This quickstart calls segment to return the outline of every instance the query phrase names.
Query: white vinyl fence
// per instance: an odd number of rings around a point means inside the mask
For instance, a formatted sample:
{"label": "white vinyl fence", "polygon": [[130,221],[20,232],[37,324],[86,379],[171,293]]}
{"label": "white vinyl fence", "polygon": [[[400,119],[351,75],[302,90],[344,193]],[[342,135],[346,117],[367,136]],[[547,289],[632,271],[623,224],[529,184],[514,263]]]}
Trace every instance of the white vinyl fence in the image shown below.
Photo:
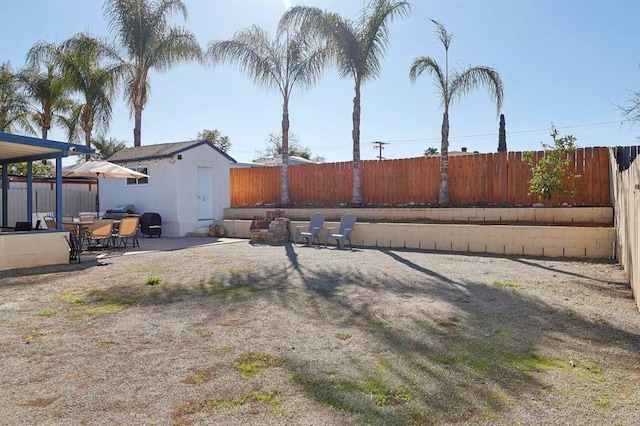
{"label": "white vinyl fence", "polygon": [[[62,199],[63,203],[62,208],[63,215],[78,217],[78,213],[82,211],[95,211],[96,194],[95,191],[78,190],[69,190],[63,189]],[[28,221],[27,208],[27,201],[28,193],[26,189],[8,189],[8,217],[7,226],[14,226],[16,221]],[[43,189],[38,189],[33,191],[33,213],[42,212],[55,212],[56,202],[55,204],[56,195],[55,190]],[[2,200],[0,196],[0,218],[2,214]]]}

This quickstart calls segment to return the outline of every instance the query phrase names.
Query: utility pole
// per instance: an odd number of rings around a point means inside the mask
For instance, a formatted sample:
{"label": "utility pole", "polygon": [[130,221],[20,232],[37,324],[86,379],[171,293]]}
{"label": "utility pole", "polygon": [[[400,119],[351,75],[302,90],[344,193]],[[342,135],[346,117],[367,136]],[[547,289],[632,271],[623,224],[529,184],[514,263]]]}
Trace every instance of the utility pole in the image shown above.
{"label": "utility pole", "polygon": [[382,160],[384,159],[382,156],[382,152],[384,148],[384,144],[385,146],[387,143],[380,141],[371,142],[374,144],[374,149],[378,149],[379,151],[378,160]]}

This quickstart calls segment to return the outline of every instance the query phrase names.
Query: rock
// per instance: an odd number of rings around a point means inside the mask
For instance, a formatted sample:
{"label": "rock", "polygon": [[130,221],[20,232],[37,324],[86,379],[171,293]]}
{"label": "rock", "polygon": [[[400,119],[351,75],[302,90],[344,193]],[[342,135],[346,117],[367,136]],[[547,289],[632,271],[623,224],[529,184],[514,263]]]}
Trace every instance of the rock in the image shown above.
{"label": "rock", "polygon": [[215,225],[211,225],[209,228],[209,235],[213,237],[223,237],[227,234],[225,230],[221,225],[217,224]]}

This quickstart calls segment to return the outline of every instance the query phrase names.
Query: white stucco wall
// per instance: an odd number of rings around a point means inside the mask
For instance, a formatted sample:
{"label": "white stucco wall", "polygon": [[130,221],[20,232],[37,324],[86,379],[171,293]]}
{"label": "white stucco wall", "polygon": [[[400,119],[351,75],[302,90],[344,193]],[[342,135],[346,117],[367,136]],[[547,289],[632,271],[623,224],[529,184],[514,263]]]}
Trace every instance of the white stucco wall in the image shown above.
{"label": "white stucco wall", "polygon": [[[183,236],[190,232],[194,232],[213,223],[214,219],[223,219],[224,209],[230,207],[229,178],[230,160],[207,145],[201,145],[181,152],[182,160],[165,158],[155,161],[140,162],[140,166],[148,168],[149,183],[142,185],[126,185],[126,179],[100,179],[99,189],[101,209],[105,210],[119,204],[134,204],[136,213],[157,212],[162,216],[162,236]],[[202,220],[198,220],[198,167],[211,168],[212,175],[210,203],[213,217]],[[139,167],[137,160],[135,163],[123,163],[127,167],[134,168]]]}
{"label": "white stucco wall", "polygon": [[[182,163],[180,167],[180,175],[175,179],[179,186],[176,191],[177,207],[177,220],[181,237],[189,232],[193,232],[202,227],[209,226],[216,219],[222,219],[224,215],[224,209],[230,206],[230,183],[229,172],[231,165],[229,160],[205,144],[186,151],[182,155],[182,160],[177,160],[175,164]],[[198,167],[210,168],[212,177],[210,198],[212,217],[198,220]]]}

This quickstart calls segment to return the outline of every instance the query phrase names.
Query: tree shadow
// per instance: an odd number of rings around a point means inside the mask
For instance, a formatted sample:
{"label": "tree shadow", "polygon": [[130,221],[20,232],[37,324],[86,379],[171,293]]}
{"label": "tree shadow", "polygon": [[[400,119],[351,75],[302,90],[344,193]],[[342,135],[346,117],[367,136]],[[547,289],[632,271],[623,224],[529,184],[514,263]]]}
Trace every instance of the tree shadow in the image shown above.
{"label": "tree shadow", "polygon": [[[526,265],[543,269],[576,277],[597,280],[597,279],[583,274],[579,274],[569,271],[563,270],[559,268],[551,268],[547,266],[542,265],[539,261],[545,259],[541,259],[532,257],[530,259],[526,260],[522,258],[514,257],[508,257],[513,261],[522,263]],[[599,259],[595,261],[586,261],[579,259],[566,259],[567,261],[571,261],[589,263],[611,264],[615,264],[612,260],[608,259]]]}
{"label": "tree shadow", "polygon": [[[305,286],[324,300],[345,326],[354,326],[377,344],[372,356],[350,365],[346,378],[334,373],[326,374],[302,359],[294,361],[298,384],[320,403],[361,416],[367,423],[394,424],[477,421],[499,415],[521,399],[544,400],[550,391],[549,384],[539,378],[546,372],[567,376],[569,383],[584,377],[586,382],[604,380],[597,374],[603,354],[610,352],[623,352],[621,358],[632,356],[624,364],[630,366],[639,361],[640,339],[638,335],[597,320],[569,307],[561,309],[508,288],[489,285],[480,281],[459,281],[417,264],[390,250],[379,250],[384,254],[424,275],[419,282],[401,277],[384,276],[385,284],[379,283],[380,297],[387,297],[383,293],[427,300],[436,300],[449,308],[441,311],[405,312],[402,317],[403,327],[398,327],[393,319],[387,321],[379,315],[380,300],[363,303],[336,293],[351,287],[377,288],[369,276],[354,274],[332,274],[325,271],[309,272],[305,279]],[[362,391],[369,380],[385,378],[376,366],[376,357],[389,358],[395,384],[409,389],[412,396],[407,409],[389,410],[387,404],[379,405]],[[585,345],[599,347],[594,359],[584,358]],[[585,275],[572,274],[577,277],[597,281]],[[323,307],[316,310],[316,316],[327,309]],[[611,414],[605,409],[602,420]]]}
{"label": "tree shadow", "polygon": [[[8,286],[36,284],[39,282],[45,282],[51,280],[52,274],[63,274],[86,270],[98,266],[103,266],[106,264],[96,259],[90,259],[77,263],[73,263],[57,265],[41,266],[29,268],[23,268],[0,271],[0,280],[9,279],[5,282],[0,282],[0,287]],[[23,278],[30,277],[28,281],[11,282],[13,278]]]}
{"label": "tree shadow", "polygon": [[[257,306],[262,308],[251,315],[265,318],[277,311],[290,314],[291,321],[277,325],[282,328],[268,349],[285,358],[290,388],[283,395],[302,394],[328,410],[341,410],[353,417],[354,422],[370,424],[423,424],[463,422],[527,422],[521,411],[513,409],[524,401],[544,401],[554,391],[580,402],[579,385],[610,386],[595,370],[594,363],[604,368],[603,356],[627,365],[640,363],[640,339],[638,335],[597,318],[567,302],[551,303],[516,289],[493,285],[480,275],[471,279],[456,278],[456,265],[429,265],[422,253],[384,249],[367,251],[367,265],[359,265],[363,253],[355,253],[349,258],[326,251],[326,260],[310,262],[289,243],[265,265],[261,257],[247,267],[221,269],[189,285],[143,286],[126,283],[116,284],[89,295],[88,302],[133,297],[141,305],[174,305],[201,300],[206,319],[201,323],[210,325],[236,318],[246,328],[254,321],[241,315]],[[584,275],[566,273],[568,277],[595,287],[620,287],[619,283],[605,283]],[[281,349],[304,345],[317,345],[319,349],[302,355]],[[295,321],[317,324],[322,330],[312,337],[300,335],[307,329]],[[592,403],[593,420],[597,422],[610,417],[611,411],[599,410]],[[533,277],[540,266],[531,261],[516,261],[520,268],[527,268]],[[548,373],[559,376],[568,384],[554,384],[552,389],[545,378]],[[366,343],[351,347],[351,339]],[[200,305],[188,303],[191,310]]]}

